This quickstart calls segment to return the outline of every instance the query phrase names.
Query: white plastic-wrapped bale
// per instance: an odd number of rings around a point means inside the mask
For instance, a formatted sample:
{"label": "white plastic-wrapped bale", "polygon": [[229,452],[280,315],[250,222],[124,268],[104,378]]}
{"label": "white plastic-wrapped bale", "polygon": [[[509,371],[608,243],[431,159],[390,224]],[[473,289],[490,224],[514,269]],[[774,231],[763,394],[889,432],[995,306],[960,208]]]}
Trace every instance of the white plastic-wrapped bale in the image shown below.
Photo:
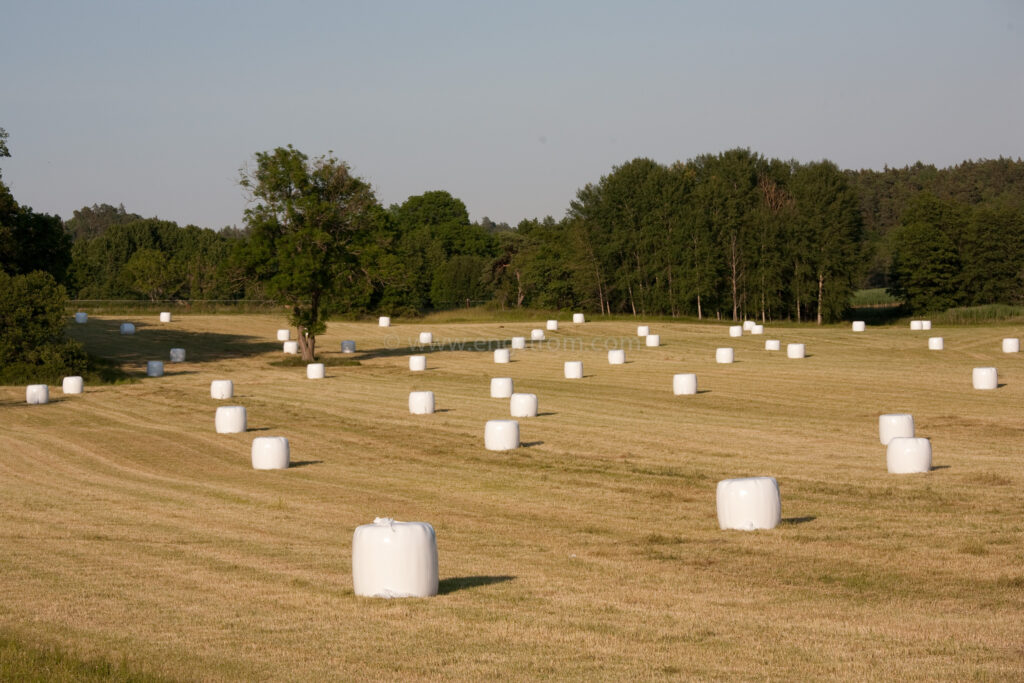
{"label": "white plastic-wrapped bale", "polygon": [[121,323],[119,329],[121,335],[134,335],[136,330],[135,329],[135,325],[132,323]]}
{"label": "white plastic-wrapped bale", "polygon": [[170,361],[173,363],[177,363],[184,362],[186,358],[186,350],[183,348],[171,348],[170,351]]}
{"label": "white plastic-wrapped bale", "polygon": [[217,434],[244,433],[247,428],[247,418],[245,406],[220,406],[216,409],[215,416],[215,428]]}
{"label": "white plastic-wrapped bale", "polygon": [[513,420],[488,420],[485,426],[485,449],[493,451],[499,451],[512,450],[518,448],[520,444],[519,435],[519,425],[517,421]]}
{"label": "white plastic-wrapped bale", "polygon": [[977,390],[995,390],[998,386],[998,375],[995,367],[979,367],[973,369],[972,378],[973,388]]}
{"label": "white plastic-wrapped bale", "polygon": [[171,312],[165,312],[160,313],[159,319],[161,323],[170,323],[172,320],[172,316]]}
{"label": "white plastic-wrapped bale", "polygon": [[801,343],[789,343],[787,346],[787,357],[791,359],[800,359],[805,358],[806,353],[805,344]]}
{"label": "white plastic-wrapped bale", "polygon": [[764,326],[761,324],[754,324],[750,330],[752,335],[764,335]]}
{"label": "white plastic-wrapped bale", "polygon": [[286,469],[290,466],[290,446],[287,438],[278,436],[266,436],[253,439],[251,451],[251,460],[253,469],[261,470]]}
{"label": "white plastic-wrapped bale", "polygon": [[564,377],[567,379],[583,379],[583,365],[582,361],[566,361],[564,364]]}
{"label": "white plastic-wrapped bale", "polygon": [[881,445],[887,445],[893,438],[902,437],[913,437],[915,434],[914,420],[911,414],[902,413],[900,414],[883,414],[879,416],[879,437]]}
{"label": "white plastic-wrapped bale", "polygon": [[625,362],[625,349],[612,349],[608,351],[608,363],[611,365],[623,365]]}
{"label": "white plastic-wrapped bale", "polygon": [[341,342],[340,350],[344,354],[350,354],[355,353],[356,349],[356,342],[352,340],[345,340]]}
{"label": "white plastic-wrapped bale", "polygon": [[1002,341],[1002,351],[1005,353],[1018,353],[1020,350],[1020,342],[1019,338],[1004,338]]}
{"label": "white plastic-wrapped bale", "polygon": [[306,374],[308,379],[325,379],[325,367],[324,363],[309,363],[306,367]]}
{"label": "white plastic-wrapped bale", "polygon": [[716,349],[716,363],[723,364],[730,364],[734,362],[734,349],[730,347],[721,347]]}
{"label": "white plastic-wrapped bale", "polygon": [[391,323],[390,317],[386,316],[382,316],[378,318],[378,327],[385,328],[390,327]]}
{"label": "white plastic-wrapped bale", "polygon": [[84,324],[88,321],[88,317],[87,313],[83,312],[76,312],[74,318],[76,323],[80,324]]}
{"label": "white plastic-wrapped bale", "polygon": [[779,351],[781,348],[781,344],[780,340],[769,339],[765,341],[765,350],[772,351]]}
{"label": "white plastic-wrapped bale", "polygon": [[572,321],[574,324],[583,324],[585,321],[585,315],[582,313],[574,313]]}
{"label": "white plastic-wrapped bale", "polygon": [[744,330],[743,326],[739,325],[733,325],[729,327],[729,337],[741,337]]}
{"label": "white plastic-wrapped bale", "polygon": [[164,365],[162,361],[147,361],[146,375],[150,377],[162,377],[164,374]]}
{"label": "white plastic-wrapped bale", "polygon": [[852,332],[864,332],[866,329],[866,325],[865,321],[852,321]]}
{"label": "white plastic-wrapped bale", "polygon": [[697,377],[695,373],[681,373],[673,375],[673,391],[674,395],[693,395],[697,394]]}
{"label": "white plastic-wrapped bale", "polygon": [[648,334],[645,338],[645,346],[650,347],[656,347],[660,346],[660,335],[656,334]]}
{"label": "white plastic-wrapped bale", "polygon": [[230,380],[212,380],[210,387],[210,392],[211,398],[220,400],[233,398],[233,382]]}
{"label": "white plastic-wrapped bale", "polygon": [[641,337],[645,337],[650,333],[650,329],[648,325],[641,325],[637,327],[637,336]]}
{"label": "white plastic-wrapped bale", "polygon": [[433,342],[433,336],[432,332],[420,332],[418,338],[419,344],[423,345],[432,344]]}
{"label": "white plastic-wrapped bale", "polygon": [[425,371],[426,367],[426,356],[422,355],[414,355],[409,357],[409,369],[414,372]]}
{"label": "white plastic-wrapped bale", "polygon": [[526,338],[521,336],[516,336],[511,338],[511,349],[526,349]]}
{"label": "white plastic-wrapped bale", "polygon": [[921,323],[921,329],[925,331],[931,330],[932,328],[932,324],[930,320],[922,320]]}
{"label": "white plastic-wrapped bale", "polygon": [[284,354],[294,355],[298,355],[298,342],[294,340],[284,341],[283,343],[282,350]]}
{"label": "white plastic-wrapped bale", "polygon": [[48,385],[42,384],[35,384],[26,386],[26,403],[31,405],[46,404],[49,402],[49,394]]}
{"label": "white plastic-wrapped bale", "polygon": [[494,350],[493,355],[493,359],[494,363],[499,364],[505,364],[510,363],[510,348],[499,348]]}
{"label": "white plastic-wrapped bale", "polygon": [[550,331],[558,331],[558,320],[552,319],[548,319],[546,325],[546,329]]}
{"label": "white plastic-wrapped bale", "polygon": [[493,398],[507,398],[511,397],[514,391],[514,386],[513,379],[509,377],[497,377],[490,380],[490,396]]}
{"label": "white plastic-wrapped bale", "polygon": [[431,597],[437,594],[439,585],[438,574],[438,557],[435,531],[430,524],[423,522],[401,522],[388,518],[375,518],[373,523],[357,527],[353,535],[352,551],[353,590],[357,596],[383,598]]}
{"label": "white plastic-wrapped bale", "polygon": [[745,320],[742,324],[742,330],[748,332],[752,330],[754,325],[756,324],[755,321],[749,320]]}
{"label": "white plastic-wrapped bale", "polygon": [[414,391],[409,394],[408,402],[410,413],[418,415],[427,414],[433,414],[435,411],[435,399],[433,391]]}
{"label": "white plastic-wrapped bale", "polygon": [[64,395],[77,394],[82,394],[84,389],[84,379],[80,376],[70,376],[62,378],[62,391]]}
{"label": "white plastic-wrapped bale", "polygon": [[932,451],[929,439],[917,437],[895,437],[887,444],[886,459],[888,472],[895,474],[922,473],[931,471]]}
{"label": "white plastic-wrapped bale", "polygon": [[539,328],[531,330],[531,341],[541,341],[545,340],[546,336],[544,330]]}
{"label": "white plastic-wrapped bale", "polygon": [[521,418],[536,417],[538,414],[538,399],[536,395],[531,393],[513,393],[510,398],[510,411],[511,417]]}
{"label": "white plastic-wrapped bale", "polygon": [[944,350],[944,337],[930,337],[928,340],[928,350]]}
{"label": "white plastic-wrapped bale", "polygon": [[757,529],[772,529],[781,522],[781,503],[778,485],[774,477],[751,477],[722,480],[717,484],[717,511],[720,528],[749,531]]}
{"label": "white plastic-wrapped bale", "polygon": [[276,335],[277,340],[284,342],[290,339],[290,329],[278,329]]}
{"label": "white plastic-wrapped bale", "polygon": [[910,320],[910,329],[913,331],[918,331],[923,330],[923,325],[921,320]]}

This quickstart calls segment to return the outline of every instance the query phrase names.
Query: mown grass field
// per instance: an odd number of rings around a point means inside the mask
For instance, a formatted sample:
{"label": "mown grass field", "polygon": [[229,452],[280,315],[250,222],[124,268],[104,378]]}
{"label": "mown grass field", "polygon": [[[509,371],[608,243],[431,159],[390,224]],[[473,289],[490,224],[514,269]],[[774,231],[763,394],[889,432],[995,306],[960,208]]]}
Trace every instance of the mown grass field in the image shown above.
{"label": "mown grass field", "polygon": [[[333,323],[319,342],[324,357],[336,358],[342,339],[357,340],[359,365],[329,367],[327,380],[307,381],[303,367],[283,367],[273,315],[180,316],[167,326],[145,318],[97,317],[70,330],[94,353],[120,359],[141,378],[133,384],[87,387],[84,395],[65,397],[53,386],[50,405],[27,406],[23,387],[0,387],[0,626],[9,650],[58,647],[65,655],[155,677],[182,680],[616,679],[689,678],[1024,679],[1024,356],[1000,353],[1000,338],[1024,335],[1023,326],[950,327],[921,333],[898,327],[767,328],[766,335],[729,339],[725,324],[653,324],[664,346],[639,348],[632,322],[567,323],[543,347],[514,352],[511,365],[492,364],[494,345],[543,325],[518,322],[401,323],[387,330],[365,323]],[[386,601],[353,596],[350,559],[352,531],[377,516],[432,523],[437,531],[441,584],[437,598]],[[782,493],[783,523],[771,532],[719,531],[714,490],[720,478],[775,475]],[[919,435],[932,439],[934,471],[921,475],[888,475],[877,431],[879,413],[913,412]],[[506,454],[483,449],[484,421],[507,416],[507,400],[489,398],[489,377],[513,376],[517,390],[539,394],[541,416],[520,421],[524,447]],[[238,404],[248,408],[248,434],[216,435],[209,382],[232,378]],[[263,434],[289,437],[293,468],[259,473],[249,467],[250,440]],[[436,343],[425,373],[408,373],[406,355],[420,328],[433,330]],[[142,378],[146,359],[166,359],[171,346],[186,347],[189,359],[158,379]],[[987,392],[971,390],[971,367],[996,365],[1003,387]],[[809,357],[798,361],[762,348],[766,337],[806,343]],[[409,416],[410,390],[434,390],[440,413]],[[701,394],[675,398],[670,381],[676,372],[697,372]],[[564,360],[584,360],[584,380],[562,379]],[[627,365],[608,366],[605,348],[626,344]],[[738,363],[715,365],[717,346],[735,346]],[[945,336],[946,351],[927,351],[927,335]],[[135,337],[118,335],[121,320],[137,322]],[[447,340],[470,342],[460,351],[445,346]]]}

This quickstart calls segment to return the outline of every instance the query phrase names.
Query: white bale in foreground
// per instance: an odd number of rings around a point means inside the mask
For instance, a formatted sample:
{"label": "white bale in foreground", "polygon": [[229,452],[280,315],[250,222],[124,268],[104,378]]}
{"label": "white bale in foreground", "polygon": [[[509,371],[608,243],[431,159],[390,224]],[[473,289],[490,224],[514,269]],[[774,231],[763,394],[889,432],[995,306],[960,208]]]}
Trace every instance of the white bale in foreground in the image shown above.
{"label": "white bale in foreground", "polygon": [[972,378],[973,388],[977,390],[995,390],[998,386],[998,377],[996,367],[979,367],[973,369]]}
{"label": "white bale in foreground", "polygon": [[928,340],[928,350],[944,350],[944,337],[930,337]]}
{"label": "white bale in foreground", "polygon": [[910,320],[910,329],[916,331],[923,330],[923,325],[921,320]]}
{"label": "white bale in foreground", "polygon": [[887,444],[886,459],[888,472],[896,474],[931,472],[932,451],[929,439],[916,437],[895,437]]}
{"label": "white bale in foreground", "polygon": [[386,316],[382,316],[378,318],[378,326],[384,328],[390,327],[391,323],[390,317]]}
{"label": "white bale in foreground", "polygon": [[521,336],[516,336],[511,338],[511,349],[526,349],[526,338]]}
{"label": "white bale in foreground", "polygon": [[80,324],[84,324],[88,321],[88,317],[87,313],[83,312],[76,312],[74,318],[76,323]]}
{"label": "white bale in foreground", "polygon": [[284,341],[283,343],[282,350],[284,354],[294,355],[298,355],[298,342],[294,340]]}
{"label": "white bale in foreground", "polygon": [[80,376],[70,376],[62,378],[62,391],[65,395],[74,394],[82,394],[84,387],[84,379]]}
{"label": "white bale in foreground", "polygon": [[864,332],[866,329],[866,325],[865,321],[852,321],[852,332]]}
{"label": "white bale in foreground", "polygon": [[567,379],[583,379],[583,365],[582,361],[566,361],[564,364],[564,377]]}
{"label": "white bale in foreground", "polygon": [[660,334],[648,334],[645,338],[645,345],[648,347],[656,347],[660,346]]}
{"label": "white bale in foreground", "polygon": [[422,355],[414,355],[409,357],[409,367],[410,371],[425,371],[426,367],[426,356]]}
{"label": "white bale in foreground", "polygon": [[1020,350],[1020,342],[1019,338],[1004,338],[1002,341],[1002,351],[1005,353],[1018,353]]}
{"label": "white bale in foreground", "polygon": [[171,312],[161,312],[159,316],[160,323],[170,323],[172,320],[172,316]]}
{"label": "white bale in foreground", "polygon": [[739,325],[733,325],[729,327],[729,337],[741,337],[744,330],[743,326]]}
{"label": "white bale in foreground", "polygon": [[510,348],[499,348],[494,350],[493,355],[493,359],[494,363],[499,364],[505,364],[510,363]]}
{"label": "white bale in foreground", "polygon": [[388,518],[375,518],[373,524],[361,525],[355,529],[352,542],[352,567],[354,592],[357,596],[384,598],[428,597],[436,595],[439,587],[438,572],[438,557],[435,531],[430,524],[423,522],[401,522]]}
{"label": "white bale in foreground", "polygon": [[581,324],[585,322],[585,315],[582,313],[574,313],[572,321],[574,324]]}
{"label": "white bale in foreground", "polygon": [[879,437],[881,445],[887,445],[893,438],[902,437],[913,437],[915,433],[914,421],[911,414],[883,414],[879,416]]}
{"label": "white bale in foreground", "polygon": [[519,425],[517,421],[513,420],[488,420],[485,426],[485,449],[493,451],[497,451],[512,450],[518,448],[520,444],[519,437]]}
{"label": "white bale in foreground", "polygon": [[550,331],[558,331],[558,320],[550,319],[546,323],[546,329]]}
{"label": "white bale in foreground", "polygon": [[531,341],[542,341],[546,338],[544,330],[539,328],[531,330]]}
{"label": "white bale in foreground", "polygon": [[721,347],[716,349],[716,363],[723,364],[729,364],[734,362],[734,349],[730,347]]}
{"label": "white bale in foreground", "polygon": [[340,351],[345,354],[350,354],[355,353],[356,349],[356,342],[352,340],[345,340],[341,342]]}
{"label": "white bale in foreground", "polygon": [[744,320],[742,327],[743,331],[751,331],[756,323],[751,320]]}
{"label": "white bale in foreground", "polygon": [[720,528],[742,530],[771,529],[778,525],[781,520],[781,503],[778,485],[774,477],[753,477],[722,480],[717,484],[717,511]]}
{"label": "white bale in foreground", "polygon": [[220,434],[237,433],[244,433],[247,428],[247,418],[245,406],[221,406],[216,409],[215,416],[215,425],[216,433]]}
{"label": "white bale in foreground", "polygon": [[134,335],[136,330],[135,329],[135,325],[132,323],[121,323],[119,329],[121,335]]}
{"label": "white bale in foreground", "polygon": [[420,344],[433,344],[433,337],[432,332],[420,332],[418,339]]}
{"label": "white bale in foreground", "polygon": [[765,350],[772,351],[777,351],[781,349],[781,343],[779,340],[769,339],[765,341]]}
{"label": "white bale in foreground", "polygon": [[290,329],[278,329],[276,335],[277,340],[282,342],[290,340]]}
{"label": "white bale in foreground", "polygon": [[756,335],[764,335],[764,326],[761,324],[755,324],[751,329],[751,334]]}
{"label": "white bale in foreground", "polygon": [[538,399],[535,394],[527,393],[513,393],[510,398],[510,416],[519,418],[536,417],[538,413]]}
{"label": "white bale in foreground", "polygon": [[640,325],[637,329],[637,335],[641,337],[646,337],[650,333],[650,329],[648,325]]}
{"label": "white bale in foreground", "polygon": [[170,351],[170,361],[173,363],[177,363],[184,362],[186,358],[186,350],[183,348],[171,348]]}
{"label": "white bale in foreground", "polygon": [[35,384],[26,386],[26,403],[31,405],[40,404],[47,404],[49,401],[49,394],[48,385],[42,384]]}
{"label": "white bale in foreground", "polygon": [[164,365],[162,361],[148,361],[146,371],[147,376],[152,377],[162,377],[164,374]]}
{"label": "white bale in foreground", "polygon": [[325,365],[322,363],[309,363],[306,367],[306,374],[308,379],[325,379]]}
{"label": "white bale in foreground", "polygon": [[230,380],[212,380],[210,387],[210,394],[212,399],[229,399],[233,397],[233,382]]}
{"label": "white bale in foreground", "polygon": [[625,363],[625,349],[612,349],[608,351],[608,363],[611,365],[621,365]]}
{"label": "white bale in foreground", "polygon": [[433,414],[435,411],[435,399],[433,391],[414,391],[409,394],[408,402],[409,406],[409,410],[411,414]]}
{"label": "white bale in foreground", "polygon": [[490,380],[490,396],[493,398],[507,398],[511,397],[514,391],[514,386],[513,379],[509,377],[497,377]]}
{"label": "white bale in foreground", "polygon": [[289,442],[287,437],[273,436],[257,437],[253,439],[251,451],[251,460],[253,469],[261,470],[280,469],[288,469],[290,462],[290,451]]}
{"label": "white bale in foreground", "polygon": [[930,320],[922,320],[921,323],[921,329],[926,331],[932,329],[932,324]]}
{"label": "white bale in foreground", "polygon": [[789,343],[787,346],[787,357],[793,359],[800,359],[805,358],[806,352],[804,343]]}
{"label": "white bale in foreground", "polygon": [[674,395],[693,395],[697,394],[697,376],[693,373],[681,373],[673,375],[673,391]]}

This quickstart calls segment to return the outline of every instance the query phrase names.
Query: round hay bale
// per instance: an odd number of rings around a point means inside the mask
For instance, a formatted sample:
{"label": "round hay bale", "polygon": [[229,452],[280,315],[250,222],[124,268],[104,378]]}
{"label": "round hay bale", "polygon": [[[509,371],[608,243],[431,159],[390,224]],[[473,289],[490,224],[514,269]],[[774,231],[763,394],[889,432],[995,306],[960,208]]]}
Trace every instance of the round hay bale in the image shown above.
{"label": "round hay bale", "polygon": [[64,395],[82,394],[84,389],[84,379],[80,376],[69,376],[62,379],[62,391]]}
{"label": "round hay bale", "polygon": [[148,361],[146,371],[147,376],[152,377],[162,377],[164,374],[164,365],[162,361]]}
{"label": "round hay bale", "polygon": [[550,331],[558,331],[558,320],[551,319],[546,322],[546,329]]}
{"label": "round hay bale", "polygon": [[424,345],[428,345],[433,343],[433,337],[432,332],[420,332],[418,338],[419,344]]}
{"label": "round hay bale", "polygon": [[782,347],[782,343],[777,339],[764,339],[764,351],[779,351]]}
{"label": "round hay bale", "polygon": [[921,329],[925,331],[931,330],[932,328],[932,324],[930,320],[922,320],[921,323]]}
{"label": "round hay bale", "polygon": [[585,321],[585,317],[583,313],[574,313],[572,321],[574,324],[583,324]]}
{"label": "round hay bale", "polygon": [[764,335],[764,326],[761,324],[755,324],[751,329],[751,335]]}
{"label": "round hay bale", "polygon": [[344,354],[350,354],[355,353],[356,349],[356,342],[352,340],[345,340],[341,342],[340,350]]}
{"label": "round hay bale", "polygon": [[800,359],[805,358],[806,353],[805,344],[801,343],[789,343],[787,346],[787,357],[791,359]]}
{"label": "round hay bale", "polygon": [[722,480],[717,484],[717,512],[720,529],[731,529],[749,531],[757,529],[772,529],[781,522],[781,503],[778,485],[774,477],[751,477]]}
{"label": "round hay bale", "polygon": [[932,451],[929,439],[916,437],[895,437],[887,444],[886,459],[888,473],[898,474],[923,473],[931,471]]}
{"label": "round hay bale", "polygon": [[865,321],[852,321],[852,332],[864,332],[866,329],[866,325]]}
{"label": "round hay bale", "polygon": [[921,320],[910,320],[910,329],[913,331],[919,331],[923,329],[923,324]]}
{"label": "round hay bale", "polygon": [[973,369],[972,378],[973,388],[977,390],[995,390],[998,386],[998,377],[996,367],[979,367]]}
{"label": "round hay bale", "polygon": [[26,386],[26,403],[30,405],[47,404],[49,401],[49,394],[48,385],[42,384],[35,384]]}
{"label": "round hay bale", "polygon": [[637,336],[642,337],[646,337],[650,332],[650,327],[647,325],[641,325],[637,327]]}
{"label": "round hay bale", "polygon": [[121,335],[134,335],[136,330],[134,323],[121,323],[119,330]]}
{"label": "round hay bale", "polygon": [[648,334],[645,338],[645,346],[650,347],[660,347],[660,335],[656,334]]}
{"label": "round hay bale", "polygon": [[171,312],[161,312],[159,316],[160,323],[170,323],[172,320],[172,316]]}
{"label": "round hay bale", "polygon": [[298,342],[294,340],[284,341],[283,344],[282,350],[284,354],[293,355],[297,355],[299,351],[298,346]]}
{"label": "round hay bale", "polygon": [[391,323],[390,317],[386,316],[382,316],[378,318],[378,326],[382,328],[386,328],[390,327]]}
{"label": "round hay bale", "polygon": [[729,337],[741,337],[744,330],[743,326],[739,325],[733,325],[729,327]]}
{"label": "round hay bale", "polygon": [[422,355],[413,355],[409,357],[409,370],[415,372],[425,371],[426,367],[426,356]]}
{"label": "round hay bale", "polygon": [[183,348],[171,348],[170,351],[170,361],[173,363],[177,363],[184,362],[186,358],[186,350]]}
{"label": "round hay bale", "polygon": [[538,414],[538,399],[535,394],[527,393],[513,393],[510,398],[510,411],[511,417],[521,418],[536,417]]}
{"label": "round hay bale", "polygon": [[751,320],[745,320],[742,324],[742,330],[747,332],[751,331],[756,323]]}
{"label": "round hay bale", "polygon": [[566,361],[564,364],[564,377],[567,379],[583,379],[583,365],[582,361]]}
{"label": "round hay bale", "polygon": [[612,349],[608,351],[608,363],[611,365],[623,365],[625,362],[625,349]]}
{"label": "round hay bale", "polygon": [[251,459],[253,470],[288,469],[290,462],[290,450],[288,438],[279,436],[266,436],[253,438],[251,450]]}
{"label": "round hay bale", "polygon": [[309,363],[306,367],[306,375],[308,379],[325,379],[325,367],[324,363]]}
{"label": "round hay bale", "polygon": [[494,350],[493,355],[493,359],[494,363],[499,364],[505,364],[510,363],[510,348],[499,348]]}
{"label": "round hay bale", "polygon": [[353,534],[352,547],[352,564],[353,590],[356,596],[376,598],[420,598],[434,596],[438,594],[438,557],[435,531],[430,524],[423,522],[401,522],[386,518],[375,518],[372,524],[358,526]]}
{"label": "round hay bale", "polygon": [[546,339],[546,336],[544,330],[539,328],[531,330],[531,341],[542,341]]}
{"label": "round hay bale", "polygon": [[492,451],[499,451],[512,450],[518,448],[520,444],[519,435],[519,423],[514,420],[488,420],[485,426],[485,449]]}
{"label": "round hay bale", "polygon": [[928,340],[928,350],[944,350],[944,337],[930,337]]}
{"label": "round hay bale", "polygon": [[408,403],[410,413],[418,415],[427,414],[433,414],[435,411],[435,399],[433,391],[414,391],[409,393]]}
{"label": "round hay bale", "polygon": [[1005,353],[1018,353],[1020,350],[1020,342],[1019,338],[1004,338],[1002,341],[1002,351]]}
{"label": "round hay bale", "polygon": [[490,396],[493,398],[507,398],[511,397],[514,391],[514,386],[513,379],[509,377],[497,377],[490,380]]}
{"label": "round hay bale", "polygon": [[673,391],[674,395],[693,395],[697,394],[697,376],[693,373],[681,373],[673,375]]}
{"label": "round hay bale", "polygon": [[215,429],[217,434],[244,433],[247,428],[247,418],[245,406],[220,406],[216,409],[215,416]]}
{"label": "round hay bale", "polygon": [[210,387],[210,392],[211,398],[220,400],[233,398],[233,382],[230,380],[212,380]]}
{"label": "round hay bale", "polygon": [[716,349],[716,363],[723,364],[730,364],[734,362],[734,349],[730,347],[721,347]]}
{"label": "round hay bale", "polygon": [[277,340],[284,342],[290,340],[290,329],[278,329],[276,335]]}
{"label": "round hay bale", "polygon": [[84,324],[88,321],[88,317],[87,313],[83,312],[76,312],[74,318],[76,323],[80,324]]}
{"label": "round hay bale", "polygon": [[521,336],[511,337],[511,349],[526,349],[526,338]]}
{"label": "round hay bale", "polygon": [[905,414],[883,414],[879,416],[879,437],[881,445],[887,445],[893,438],[902,437],[913,437],[915,433],[914,421],[912,415],[903,413]]}

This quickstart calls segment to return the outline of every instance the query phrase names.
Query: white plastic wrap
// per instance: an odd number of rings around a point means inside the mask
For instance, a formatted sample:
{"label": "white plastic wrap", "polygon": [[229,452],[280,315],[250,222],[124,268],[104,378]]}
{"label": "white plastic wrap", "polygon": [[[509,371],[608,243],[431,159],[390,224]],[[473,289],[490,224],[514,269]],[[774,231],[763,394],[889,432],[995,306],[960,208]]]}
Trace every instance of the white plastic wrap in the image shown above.
{"label": "white plastic wrap", "polygon": [[932,329],[932,324],[930,320],[922,320],[921,323],[921,329],[927,331]]}
{"label": "white plastic wrap", "polygon": [[520,444],[519,435],[519,425],[517,421],[513,420],[488,420],[485,426],[485,449],[492,451],[499,451],[512,450],[518,448]]}
{"label": "white plastic wrap", "polygon": [[171,312],[161,312],[159,316],[160,323],[170,323],[172,320],[172,316]]}
{"label": "white plastic wrap", "polygon": [[164,365],[162,361],[147,361],[146,375],[150,377],[162,377],[164,374]]}
{"label": "white plastic wrap", "polygon": [[66,395],[73,394],[82,394],[84,389],[84,379],[80,376],[70,376],[62,378],[62,393]]}
{"label": "white plastic wrap", "polygon": [[345,340],[341,342],[340,350],[344,354],[350,354],[355,353],[356,349],[356,342],[352,340]]}
{"label": "white plastic wrap", "polygon": [[932,451],[929,439],[916,437],[895,437],[887,444],[886,459],[888,472],[896,474],[922,473],[931,471]]}
{"label": "white plastic wrap", "polygon": [[531,330],[531,341],[542,341],[546,339],[545,330],[539,328]]}
{"label": "white plastic wrap", "polygon": [[756,323],[751,320],[745,320],[742,324],[742,331],[751,331]]}
{"label": "white plastic wrap", "polygon": [[253,438],[251,453],[251,460],[253,469],[261,470],[282,469],[288,469],[290,462],[290,451],[289,442],[286,437],[274,436]]}
{"label": "white plastic wrap", "polygon": [[426,356],[422,355],[413,355],[409,357],[409,369],[414,372],[425,371],[426,367]]}
{"label": "white plastic wrap", "polygon": [[977,390],[995,390],[998,386],[998,377],[996,367],[979,367],[973,369],[972,379],[973,383],[973,388]]}
{"label": "white plastic wrap", "polygon": [[84,324],[88,321],[88,317],[87,313],[83,312],[76,312],[74,317],[76,323],[80,324]]}
{"label": "white plastic wrap", "polygon": [[493,398],[510,398],[514,392],[514,386],[513,379],[509,377],[497,377],[490,380],[490,396]]}
{"label": "white plastic wrap", "polygon": [[215,429],[217,434],[244,433],[247,428],[247,416],[245,407],[241,406],[221,406],[216,409],[215,416]]}
{"label": "white plastic wrap", "polygon": [[611,365],[623,365],[625,362],[625,349],[612,349],[608,351],[608,363]]}
{"label": "white plastic wrap", "polygon": [[772,351],[779,351],[781,348],[781,344],[780,340],[769,339],[765,341],[765,350]]}
{"label": "white plastic wrap", "polygon": [[378,327],[385,328],[390,327],[391,323],[390,317],[386,316],[382,316],[378,318]]}
{"label": "white plastic wrap", "polygon": [[764,326],[761,324],[754,324],[750,330],[752,335],[764,335]]}
{"label": "white plastic wrap", "polygon": [[120,335],[134,335],[136,330],[135,329],[135,325],[132,323],[120,323]]}
{"label": "white plastic wrap", "polygon": [[536,417],[538,413],[538,399],[535,394],[527,393],[513,393],[510,398],[510,413],[511,417],[521,418]]}
{"label": "white plastic wrap", "polygon": [[420,344],[422,345],[433,344],[433,336],[432,332],[420,332],[418,339]]}
{"label": "white plastic wrap", "polygon": [[325,379],[325,365],[322,363],[309,363],[306,367],[306,374],[308,379]]}
{"label": "white plastic wrap", "polygon": [[515,350],[516,349],[526,349],[526,338],[521,336],[511,337],[511,348]]}
{"label": "white plastic wrap", "polygon": [[583,324],[585,321],[585,315],[582,313],[574,313],[572,321],[574,324]]}
{"label": "white plastic wrap", "polygon": [[546,323],[546,329],[549,331],[558,331],[558,320],[553,319],[549,319]]}
{"label": "white plastic wrap", "polygon": [[801,343],[789,343],[787,346],[787,357],[791,359],[800,359],[805,358],[806,353],[805,344]]}
{"label": "white plastic wrap", "polygon": [[721,347],[716,349],[716,363],[723,364],[730,364],[734,362],[734,349],[730,347]]}
{"label": "white plastic wrap", "polygon": [[299,351],[298,346],[298,342],[294,340],[284,341],[282,346],[282,350],[284,354],[293,355],[297,355]]}
{"label": "white plastic wrap", "polygon": [[720,528],[742,530],[771,529],[778,525],[781,520],[781,503],[778,485],[774,477],[753,477],[722,480],[717,484],[717,511]]}
{"label": "white plastic wrap", "polygon": [[564,364],[564,377],[567,379],[583,379],[583,365],[582,361],[566,361]]}
{"label": "white plastic wrap", "polygon": [[435,399],[433,391],[414,391],[409,393],[408,403],[410,413],[418,415],[427,414],[433,414],[435,411]]}
{"label": "white plastic wrap", "polygon": [[637,336],[641,337],[645,337],[650,333],[650,329],[648,325],[641,325],[637,327]]}
{"label": "white plastic wrap", "polygon": [[697,394],[697,376],[693,373],[681,373],[673,375],[673,393],[676,395],[692,395]]}
{"label": "white plastic wrap", "polygon": [[928,340],[928,350],[944,350],[944,337],[930,337]]}
{"label": "white plastic wrap", "polygon": [[645,346],[650,347],[656,347],[660,346],[660,334],[648,334],[645,338]]}
{"label": "white plastic wrap", "polygon": [[230,380],[212,380],[210,387],[210,394],[211,398],[220,400],[233,398],[233,382]]}
{"label": "white plastic wrap", "polygon": [[1004,338],[1002,341],[1002,351],[1005,353],[1018,353],[1020,350],[1020,342],[1019,338]]}
{"label": "white plastic wrap", "polygon": [[866,325],[865,321],[852,321],[852,332],[864,332],[866,329]]}
{"label": "white plastic wrap", "polygon": [[42,404],[47,404],[49,401],[49,394],[48,385],[42,384],[35,384],[26,386],[26,403],[31,405]]}
{"label": "white plastic wrap", "polygon": [[742,325],[733,325],[729,327],[729,337],[741,337],[744,330]]}
{"label": "white plastic wrap", "polygon": [[505,364],[510,363],[510,348],[499,348],[494,350],[493,355],[493,359],[494,363],[499,364]]}
{"label": "white plastic wrap", "polygon": [[915,434],[915,427],[912,415],[903,413],[904,414],[883,414],[879,416],[879,437],[881,445],[887,445],[893,438],[902,437],[913,437]]}
{"label": "white plastic wrap", "polygon": [[170,351],[170,361],[173,363],[177,363],[184,362],[186,358],[186,350],[183,348],[171,348]]}
{"label": "white plastic wrap", "polygon": [[290,340],[290,329],[278,329],[276,335],[277,340],[283,342]]}
{"label": "white plastic wrap", "polygon": [[401,522],[386,518],[376,518],[373,523],[357,527],[353,535],[352,550],[353,589],[356,596],[386,598],[431,597],[437,594],[439,585],[438,574],[438,557],[435,531],[430,524],[423,522]]}
{"label": "white plastic wrap", "polygon": [[923,322],[920,320],[910,320],[910,329],[913,331],[918,331],[923,330]]}

